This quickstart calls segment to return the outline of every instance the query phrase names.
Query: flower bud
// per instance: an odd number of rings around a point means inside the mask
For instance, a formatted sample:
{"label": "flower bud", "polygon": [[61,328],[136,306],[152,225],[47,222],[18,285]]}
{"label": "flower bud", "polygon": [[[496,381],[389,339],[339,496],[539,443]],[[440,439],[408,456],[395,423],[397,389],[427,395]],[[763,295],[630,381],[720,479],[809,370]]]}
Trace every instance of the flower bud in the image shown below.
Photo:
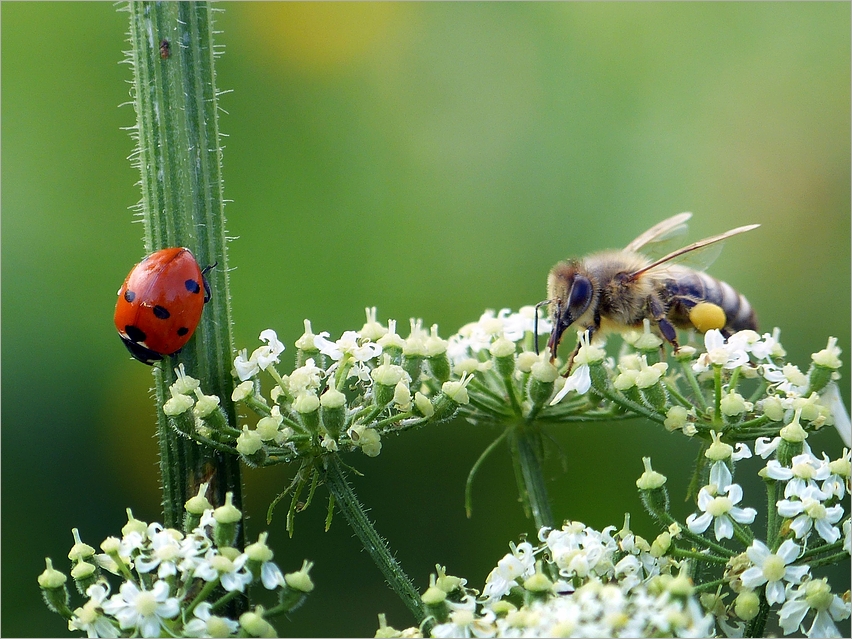
{"label": "flower bud", "polygon": [[365,307],[366,317],[366,322],[359,332],[360,336],[373,342],[376,342],[388,332],[388,329],[383,326],[376,320],[377,312],[377,307]]}
{"label": "flower bud", "polygon": [[781,399],[774,395],[771,395],[762,400],[761,405],[764,414],[772,421],[782,421],[784,417],[784,408]]}
{"label": "flower bud", "polygon": [[199,525],[201,517],[206,510],[214,508],[206,497],[206,492],[210,483],[204,481],[199,488],[197,494],[186,501],[185,504],[186,515],[184,519],[184,530],[189,531],[193,530]]}
{"label": "flower bud", "polygon": [[744,621],[748,621],[756,617],[759,611],[760,605],[760,601],[758,595],[752,590],[742,590],[738,595],[734,603],[734,611],[737,616]]}
{"label": "flower bud", "polygon": [[209,417],[213,411],[218,409],[220,402],[219,397],[214,395],[205,395],[198,389],[196,389],[197,402],[193,408],[193,412],[196,417],[203,419]]}
{"label": "flower bud", "polygon": [[309,593],[314,589],[314,585],[310,577],[309,572],[314,563],[305,560],[300,570],[296,572],[285,574],[284,578],[286,585],[295,590],[305,593]]}
{"label": "flower bud", "polygon": [[427,419],[432,417],[434,415],[435,409],[429,398],[417,391],[414,395],[414,405],[417,412]]}
{"label": "flower bud", "polygon": [[358,442],[358,444],[364,454],[370,457],[375,457],[379,455],[382,447],[378,431],[372,428],[366,428],[360,435]]}
{"label": "flower bud", "polygon": [[242,455],[250,458],[262,449],[263,443],[260,434],[255,430],[249,430],[248,426],[243,426],[242,433],[237,437],[236,446],[236,450]]}
{"label": "flower bud", "polygon": [[67,580],[67,576],[61,572],[54,569],[50,558],[45,558],[46,569],[38,576],[38,583],[42,591],[43,597],[46,604],[51,611],[61,614],[68,609],[69,596],[66,584]]}
{"label": "flower bud", "polygon": [[213,517],[216,523],[214,527],[213,535],[216,546],[220,548],[232,545],[236,538],[238,525],[241,521],[242,517],[242,512],[233,505],[233,492],[226,492],[226,503],[213,511]]}
{"label": "flower bud", "polygon": [[53,568],[52,561],[50,558],[45,558],[46,569],[39,575],[38,580],[39,585],[42,589],[51,590],[61,588],[64,586],[67,581],[67,576],[61,572]]}
{"label": "flower bud", "polygon": [[248,558],[249,562],[263,563],[272,560],[274,556],[273,552],[266,543],[268,536],[268,532],[262,532],[259,536],[258,541],[247,546],[244,551]]}
{"label": "flower bud", "polygon": [[279,428],[283,421],[283,416],[281,416],[279,406],[273,407],[272,414],[261,418],[256,425],[255,430],[262,441],[273,441],[278,436]]}
{"label": "flower bud", "polygon": [[426,609],[427,613],[435,617],[437,623],[445,623],[448,617],[450,609],[446,602],[447,594],[433,583],[424,593],[421,597]]}
{"label": "flower bud", "polygon": [[177,416],[189,410],[193,406],[194,401],[190,396],[182,394],[175,394],[163,404],[163,411],[166,416]]}
{"label": "flower bud", "polygon": [[656,558],[660,558],[666,554],[671,546],[672,541],[670,532],[664,531],[663,533],[659,534],[655,540],[651,543],[650,554]]}
{"label": "flower bud", "polygon": [[71,576],[75,581],[77,589],[81,594],[85,594],[86,590],[98,580],[99,574],[97,566],[87,561],[78,561],[71,570]]}
{"label": "flower bud", "polygon": [[334,388],[329,388],[320,398],[322,422],[326,430],[332,438],[337,439],[343,430],[345,424],[346,412],[346,399],[344,394]]}
{"label": "flower bud", "polygon": [[278,637],[277,633],[274,627],[263,618],[263,607],[257,606],[254,611],[244,613],[240,616],[239,621],[240,625],[250,637]]}
{"label": "flower bud", "polygon": [[533,599],[542,599],[547,597],[551,592],[554,583],[542,572],[541,562],[536,562],[536,573],[524,580],[523,585],[524,589],[530,594]]}
{"label": "flower bud", "polygon": [[82,542],[77,528],[73,528],[72,532],[75,542],[68,554],[68,558],[74,562],[83,561],[95,555],[95,549],[91,546]]}
{"label": "flower bud", "polygon": [[232,392],[231,398],[233,402],[236,402],[244,400],[254,395],[254,380],[247,380],[237,385]]}
{"label": "flower bud", "polygon": [[664,422],[664,426],[669,432],[682,429],[687,424],[688,412],[684,406],[674,405],[666,412],[666,418]]}

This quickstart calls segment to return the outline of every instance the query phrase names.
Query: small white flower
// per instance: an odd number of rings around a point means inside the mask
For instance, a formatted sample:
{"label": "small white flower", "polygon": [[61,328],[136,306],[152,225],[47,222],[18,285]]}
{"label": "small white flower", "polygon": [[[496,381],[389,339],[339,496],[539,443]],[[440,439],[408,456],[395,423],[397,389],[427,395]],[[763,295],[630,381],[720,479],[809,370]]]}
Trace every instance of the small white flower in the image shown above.
{"label": "small white flower", "polygon": [[177,616],[180,611],[178,599],[169,596],[169,587],[167,581],[161,580],[156,582],[151,590],[141,590],[132,582],[124,582],[121,586],[119,592],[103,603],[103,611],[119,620],[120,628],[124,630],[133,629],[144,637],[160,637],[163,619],[171,619]]}
{"label": "small white flower", "polygon": [[810,637],[842,637],[833,622],[848,618],[850,614],[850,604],[831,592],[825,579],[806,581],[794,589],[792,585],[787,586],[786,601],[779,612],[779,621],[785,634],[792,634],[801,630],[805,616],[811,610],[815,611],[814,621],[806,634]]}
{"label": "small white flower", "polygon": [[701,354],[693,365],[693,370],[698,373],[708,370],[712,365],[721,366],[726,369],[733,369],[748,363],[749,359],[748,354],[744,348],[744,344],[735,340],[726,341],[718,329],[711,329],[704,334],[705,352]]}
{"label": "small white flower", "polygon": [[137,557],[135,565],[138,571],[144,573],[150,572],[158,567],[158,577],[162,579],[177,574],[177,566],[183,558],[181,542],[183,535],[176,530],[163,528],[159,524],[153,523],[149,525],[148,534],[150,543],[144,552]]}
{"label": "small white flower", "polygon": [[68,623],[69,630],[85,631],[88,637],[118,637],[119,633],[114,623],[102,614],[101,606],[109,594],[109,584],[104,580],[89,587],[85,592],[90,599],[81,608],[77,608]]}
{"label": "small white flower", "polygon": [[559,403],[570,391],[575,391],[580,395],[587,393],[591,387],[590,369],[587,363],[576,367],[569,377],[565,381],[563,386],[550,402],[551,406]]}
{"label": "small white flower", "polygon": [[718,490],[715,485],[705,486],[699,491],[698,500],[698,505],[703,514],[699,515],[693,514],[688,516],[686,522],[690,531],[697,534],[703,533],[709,526],[714,521],[714,533],[717,540],[733,537],[733,525],[732,520],[742,524],[752,524],[757,513],[753,508],[741,508],[734,506],[742,500],[742,488],[737,484],[730,484],[726,490]]}
{"label": "small white flower", "polygon": [[320,386],[323,376],[323,370],[316,366],[313,358],[308,358],[303,366],[295,369],[287,378],[287,385],[290,393],[294,396],[317,390]]}
{"label": "small white flower", "polygon": [[276,332],[271,329],[266,329],[259,334],[259,340],[266,342],[266,346],[261,346],[253,352],[252,357],[257,363],[261,370],[266,370],[271,364],[279,362],[279,356],[285,349],[285,345],[278,340]]}
{"label": "small white flower", "polygon": [[769,604],[783,603],[785,599],[785,586],[784,581],[795,584],[799,584],[809,571],[809,565],[790,566],[799,556],[801,548],[789,539],[784,541],[775,553],[771,553],[768,547],[759,540],[755,540],[745,553],[755,566],[744,571],[741,576],[742,584],[747,588],[754,589],[761,585],[766,584],[766,596]]}
{"label": "small white flower", "polygon": [[808,381],[808,377],[799,370],[797,366],[789,363],[780,368],[771,363],[766,363],[761,365],[763,377],[778,390],[782,391],[789,396],[800,396],[804,394],[807,389]]}
{"label": "small white flower", "polygon": [[360,334],[356,331],[345,331],[337,341],[332,342],[321,335],[315,336],[314,341],[315,346],[324,354],[336,361],[340,361],[347,355],[356,361],[363,362],[378,356],[382,353],[382,348],[379,344],[369,341],[359,344],[361,339]]}
{"label": "small white flower", "polygon": [[526,541],[516,546],[510,542],[511,553],[507,553],[498,563],[488,576],[483,591],[483,596],[493,601],[499,599],[508,594],[512,587],[516,585],[519,578],[525,578],[531,576],[535,573],[535,560],[532,545]]}
{"label": "small white flower", "polygon": [[808,487],[801,492],[797,500],[784,499],[777,502],[778,513],[783,517],[794,519],[790,525],[797,539],[802,539],[814,528],[823,540],[830,544],[840,539],[840,532],[835,525],[843,516],[843,507],[839,504],[827,508],[822,502],[829,496],[814,487]]}
{"label": "small white flower", "polygon": [[812,454],[804,453],[794,457],[790,468],[784,467],[776,460],[771,460],[767,463],[766,470],[767,476],[773,479],[787,482],[784,493],[785,498],[798,497],[811,488],[818,489],[817,481],[826,481],[831,474],[828,465],[825,461],[817,459]]}

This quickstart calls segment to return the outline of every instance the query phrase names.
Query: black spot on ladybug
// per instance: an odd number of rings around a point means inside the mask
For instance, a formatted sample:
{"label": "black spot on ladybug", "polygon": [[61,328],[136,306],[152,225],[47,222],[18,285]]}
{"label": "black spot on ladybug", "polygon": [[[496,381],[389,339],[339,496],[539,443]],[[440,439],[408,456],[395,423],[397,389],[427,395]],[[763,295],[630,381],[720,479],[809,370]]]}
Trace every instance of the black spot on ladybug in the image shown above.
{"label": "black spot on ladybug", "polygon": [[130,341],[135,342],[144,342],[147,336],[144,331],[133,325],[127,325],[124,327],[124,331]]}
{"label": "black spot on ladybug", "polygon": [[159,305],[155,305],[152,310],[155,316],[160,319],[164,320],[169,318],[170,314],[168,310],[164,307]]}
{"label": "black spot on ladybug", "polygon": [[124,299],[129,303],[133,302],[136,296],[135,292],[131,291],[131,290],[127,289],[124,294]]}
{"label": "black spot on ladybug", "polygon": [[190,293],[197,294],[199,293],[201,289],[199,283],[193,279],[189,279],[185,281],[185,287]]}
{"label": "black spot on ladybug", "polygon": [[183,336],[187,334],[190,330],[186,327],[180,327],[177,331],[178,336]]}

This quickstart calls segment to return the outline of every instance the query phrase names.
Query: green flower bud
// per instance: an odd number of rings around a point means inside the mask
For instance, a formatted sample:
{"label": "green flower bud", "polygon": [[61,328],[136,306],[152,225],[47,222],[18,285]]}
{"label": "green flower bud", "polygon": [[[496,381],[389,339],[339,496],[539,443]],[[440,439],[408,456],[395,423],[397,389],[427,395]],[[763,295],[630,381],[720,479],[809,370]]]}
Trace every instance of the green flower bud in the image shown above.
{"label": "green flower bud", "polygon": [[263,618],[263,607],[257,606],[254,611],[247,612],[242,614],[239,619],[240,626],[251,636],[267,638],[270,637],[277,637],[277,633],[274,627]]}
{"label": "green flower bud", "polygon": [[309,575],[309,572],[314,563],[305,560],[300,570],[296,572],[285,574],[284,578],[286,585],[295,590],[305,593],[309,593],[314,589],[314,585]]}
{"label": "green flower bud", "polygon": [[427,613],[435,617],[437,623],[444,623],[448,618],[450,610],[446,602],[447,594],[433,583],[424,593],[421,597],[426,609]]}
{"label": "green flower bud", "polygon": [[246,547],[244,552],[247,555],[250,562],[256,562],[261,563],[269,561],[275,556],[273,552],[266,543],[268,536],[268,532],[262,532],[259,536],[258,541]]}
{"label": "green flower bud", "polygon": [[756,617],[759,611],[760,605],[760,601],[758,595],[752,590],[742,590],[734,601],[734,611],[737,616],[744,621],[748,621]]}
{"label": "green flower bud", "polygon": [[72,532],[75,542],[68,554],[68,558],[74,562],[83,561],[95,555],[95,549],[89,545],[82,542],[77,528],[73,528]]}
{"label": "green flower bud", "polygon": [[772,421],[782,421],[784,416],[784,410],[781,399],[774,395],[771,395],[762,400],[761,405],[764,414]]}
{"label": "green flower bud", "polygon": [[85,594],[86,590],[97,581],[100,575],[97,566],[86,561],[78,561],[71,570],[71,576],[75,581],[76,588],[81,594]]}
{"label": "green flower bud", "polygon": [[177,416],[189,410],[194,405],[194,401],[189,395],[177,394],[179,395],[174,395],[163,404],[163,411],[166,416]]}
{"label": "green flower bud", "polygon": [[41,589],[44,600],[48,608],[53,612],[65,615],[68,611],[69,594],[66,586],[67,576],[59,571],[54,569],[50,558],[45,558],[46,568],[38,577],[38,582]]}
{"label": "green flower bud", "polygon": [[134,518],[131,509],[127,508],[126,510],[128,521],[121,529],[122,534],[125,536],[135,532],[145,537],[147,528],[147,523]]}
{"label": "green flower bud", "polygon": [[331,437],[337,439],[343,430],[345,424],[346,412],[346,399],[344,394],[333,388],[329,388],[320,398],[322,423]]}
{"label": "green flower bud", "polygon": [[214,541],[217,547],[222,548],[231,546],[234,542],[236,538],[238,525],[241,521],[242,517],[241,511],[233,505],[233,492],[226,492],[226,503],[213,511],[213,517],[216,522],[213,533]]}
{"label": "green flower bud", "polygon": [[243,426],[242,433],[237,437],[236,446],[237,452],[246,457],[250,457],[262,449],[263,443],[260,434],[255,430],[249,430],[248,426]]}
{"label": "green flower bud", "polygon": [[209,486],[209,482],[205,482],[201,484],[196,495],[187,500],[185,504],[185,510],[190,514],[200,516],[204,513],[205,510],[212,509],[212,505],[206,497],[206,493]]}
{"label": "green flower bud", "polygon": [[39,585],[42,589],[51,590],[62,588],[65,584],[67,580],[67,576],[61,572],[53,568],[52,561],[50,558],[45,558],[46,568],[38,577],[38,581]]}
{"label": "green flower bud", "polygon": [[434,406],[428,398],[420,392],[416,392],[414,396],[414,402],[416,410],[422,415],[427,418],[431,418],[434,414],[435,410]]}
{"label": "green flower bud", "polygon": [[645,471],[636,482],[637,487],[641,490],[646,491],[659,489],[666,483],[667,479],[664,475],[653,470],[651,466],[651,462],[650,457],[643,457],[642,460],[645,467]]}

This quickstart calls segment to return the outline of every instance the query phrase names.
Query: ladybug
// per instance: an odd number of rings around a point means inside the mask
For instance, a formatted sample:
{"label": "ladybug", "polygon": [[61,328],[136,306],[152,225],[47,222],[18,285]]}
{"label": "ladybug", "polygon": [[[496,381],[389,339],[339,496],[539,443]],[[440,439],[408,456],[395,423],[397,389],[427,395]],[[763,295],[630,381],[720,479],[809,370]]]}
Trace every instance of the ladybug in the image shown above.
{"label": "ladybug", "polygon": [[179,351],[192,336],[200,320],[204,305],[210,298],[210,290],[204,275],[211,266],[202,270],[189,249],[180,247],[173,247],[159,250],[149,255],[133,267],[119,290],[114,319],[120,338],[133,356],[140,361],[149,365]]}

